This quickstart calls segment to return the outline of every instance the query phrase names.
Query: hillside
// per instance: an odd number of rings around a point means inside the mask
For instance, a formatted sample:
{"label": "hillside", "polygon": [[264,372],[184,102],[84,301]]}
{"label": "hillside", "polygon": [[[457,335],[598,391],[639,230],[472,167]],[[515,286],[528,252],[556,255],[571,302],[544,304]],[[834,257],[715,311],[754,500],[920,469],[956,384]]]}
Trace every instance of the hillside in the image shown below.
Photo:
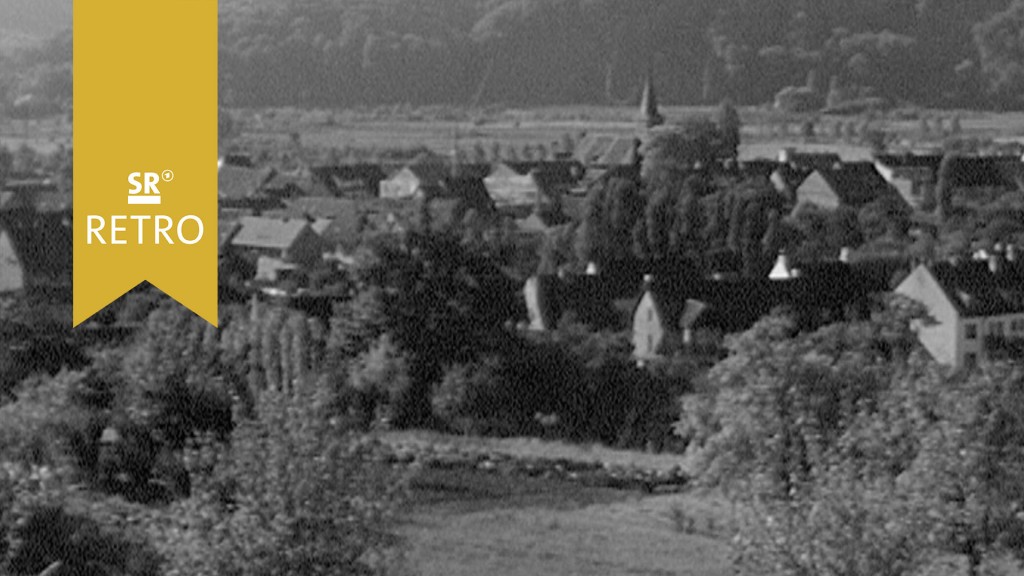
{"label": "hillside", "polygon": [[[612,0],[250,0],[222,0],[220,22],[222,97],[226,106],[296,106],[345,107],[400,104],[504,105],[521,106],[635,103],[644,74],[653,71],[661,102],[673,104],[717,103],[725,97],[743,105],[770,102],[788,86],[790,100],[802,108],[817,108],[869,101],[890,105],[1006,109],[1024,109],[1024,33],[1024,0],[818,0],[728,0],[643,0],[628,3]],[[71,19],[70,0],[0,0],[0,27],[32,34],[52,33],[67,26]]]}

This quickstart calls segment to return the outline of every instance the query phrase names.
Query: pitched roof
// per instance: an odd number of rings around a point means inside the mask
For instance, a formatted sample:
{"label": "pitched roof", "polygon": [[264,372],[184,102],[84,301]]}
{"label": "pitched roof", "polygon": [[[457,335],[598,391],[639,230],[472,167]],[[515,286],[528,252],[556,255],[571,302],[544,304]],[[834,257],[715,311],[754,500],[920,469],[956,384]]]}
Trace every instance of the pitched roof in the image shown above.
{"label": "pitched roof", "polygon": [[289,249],[306,229],[311,229],[309,221],[303,218],[283,219],[247,216],[239,220],[241,227],[232,239],[231,245],[252,248]]}
{"label": "pitched roof", "polygon": [[798,169],[810,171],[818,169],[827,169],[843,163],[842,159],[837,153],[827,152],[815,152],[785,151],[784,154],[780,154],[780,162],[785,155],[785,162]]}
{"label": "pitched roof", "polygon": [[562,182],[569,183],[579,181],[584,176],[585,170],[584,166],[579,162],[575,160],[543,160],[539,161],[502,162],[516,173],[520,175],[525,175],[535,172],[543,173],[551,178],[555,178]]}
{"label": "pitched roof", "polygon": [[268,181],[274,176],[275,172],[272,168],[265,168],[261,169],[225,164],[218,169],[218,193],[219,197],[239,200],[249,198],[257,194]]}
{"label": "pitched roof", "polygon": [[927,168],[937,172],[942,160],[942,155],[938,154],[913,154],[908,152],[903,154],[879,154],[874,157],[879,163],[892,168]]}
{"label": "pitched roof", "polygon": [[948,184],[955,188],[1018,188],[1016,168],[1021,164],[1020,159],[1015,157],[968,156],[955,156],[949,158],[950,172]]}
{"label": "pitched roof", "polygon": [[422,182],[426,185],[440,185],[445,179],[451,175],[450,167],[440,162],[426,161],[424,162],[411,164],[405,167],[412,173]]}
{"label": "pitched roof", "polygon": [[627,166],[635,164],[638,159],[638,152],[639,142],[636,138],[605,135],[587,136],[577,147],[575,156],[577,160],[586,166],[601,166],[605,167],[620,166]]}
{"label": "pitched roof", "polygon": [[1024,312],[1024,267],[1005,262],[999,272],[992,273],[987,261],[967,261],[955,265],[949,262],[938,262],[928,266],[928,270],[951,302],[963,316],[970,317],[999,315]]}
{"label": "pitched roof", "polygon": [[379,183],[387,177],[383,169],[379,164],[369,163],[355,163],[351,164],[323,165],[310,167],[310,171],[314,182],[324,186],[331,195],[340,196],[354,192],[375,197],[379,188]]}
{"label": "pitched roof", "polygon": [[842,204],[857,207],[875,200],[882,196],[894,192],[889,184],[880,174],[871,162],[848,162],[829,168],[822,168],[816,170],[834,191],[840,200]]}
{"label": "pitched roof", "polygon": [[359,202],[351,199],[319,196],[302,196],[286,200],[286,210],[296,216],[307,216],[313,218],[335,218],[346,214],[359,212]]}

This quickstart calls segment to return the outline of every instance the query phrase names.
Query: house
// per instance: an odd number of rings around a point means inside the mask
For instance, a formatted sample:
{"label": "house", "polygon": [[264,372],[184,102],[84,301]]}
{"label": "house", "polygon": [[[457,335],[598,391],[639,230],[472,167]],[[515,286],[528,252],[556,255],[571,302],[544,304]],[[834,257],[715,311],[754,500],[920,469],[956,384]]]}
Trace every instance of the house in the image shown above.
{"label": "house", "polygon": [[71,287],[73,242],[72,229],[73,211],[71,193],[57,190],[50,186],[22,188],[7,197],[0,209],[0,230],[6,238],[2,251],[4,273],[10,273],[21,278],[19,282],[25,290],[54,290],[61,292]]}
{"label": "house", "polygon": [[558,174],[552,172],[544,173],[532,163],[520,163],[504,162],[496,165],[483,181],[487,191],[495,206],[500,211],[522,211],[527,212],[543,204],[552,204],[562,193],[567,192],[574,182],[571,176],[559,182]]}
{"label": "house", "polygon": [[451,175],[450,168],[441,162],[422,162],[406,166],[388,178],[381,181],[379,185],[379,198],[391,199],[429,198],[441,194],[444,180]]}
{"label": "house", "polygon": [[842,206],[858,209],[869,203],[884,197],[889,197],[904,205],[906,203],[870,162],[848,162],[831,167],[814,169],[795,189],[793,198],[795,206],[805,203],[814,204],[829,211]]}
{"label": "house", "polygon": [[708,307],[707,303],[683,296],[681,291],[673,289],[671,285],[655,284],[651,276],[646,276],[645,281],[645,290],[637,304],[633,314],[632,340],[635,357],[640,363],[660,358],[684,346],[690,345],[693,340],[693,330],[698,320]]}
{"label": "house", "polygon": [[680,346],[692,342],[698,329],[715,339],[722,335],[747,330],[761,318],[780,307],[789,310],[801,328],[810,328],[864,313],[868,296],[868,289],[851,267],[841,262],[805,264],[797,268],[790,267],[786,259],[780,259],[775,268],[785,268],[786,274],[771,278],[717,277],[645,281],[643,294],[637,302],[633,314],[632,339],[635,357],[642,362],[669,354]]}
{"label": "house", "polygon": [[9,234],[2,228],[0,228],[0,294],[22,291],[25,287],[25,270],[17,251]]}
{"label": "house", "polygon": [[974,366],[986,353],[986,337],[1024,338],[1024,271],[1018,262],[1004,262],[999,254],[992,254],[987,261],[970,261],[958,263],[942,262],[918,265],[894,291],[922,303],[927,309],[932,321],[919,321],[915,327],[919,340],[937,362],[958,368]]}
{"label": "house", "polygon": [[530,330],[545,331],[555,329],[565,316],[571,313],[575,320],[596,329],[611,327],[617,325],[617,319],[613,304],[614,296],[610,285],[603,279],[595,275],[572,274],[563,276],[551,275],[534,275],[526,280],[523,290]]}
{"label": "house", "polygon": [[641,143],[638,138],[606,135],[586,136],[577,146],[575,152],[575,159],[588,168],[612,169],[610,168],[639,165],[640,160],[639,150]]}
{"label": "house", "polygon": [[323,165],[311,167],[310,172],[313,183],[312,194],[349,198],[373,198],[378,196],[380,189],[380,183],[388,177],[379,164],[371,163],[353,163],[349,164]]}
{"label": "house", "polygon": [[326,244],[314,230],[310,222],[304,218],[287,219],[260,217],[242,217],[239,222],[240,227],[229,242],[233,248],[260,256],[278,258],[285,262],[303,265],[311,265],[322,260],[322,256],[327,250]]}
{"label": "house", "polygon": [[916,209],[920,208],[925,198],[934,191],[938,169],[943,157],[937,154],[908,154],[880,154],[875,156],[874,165],[879,174],[894,187],[907,204]]}

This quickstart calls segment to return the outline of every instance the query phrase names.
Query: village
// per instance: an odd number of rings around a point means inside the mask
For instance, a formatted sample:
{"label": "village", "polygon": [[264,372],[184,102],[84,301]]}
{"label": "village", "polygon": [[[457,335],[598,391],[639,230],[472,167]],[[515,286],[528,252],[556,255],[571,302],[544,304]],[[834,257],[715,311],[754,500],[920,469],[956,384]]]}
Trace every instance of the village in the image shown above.
{"label": "village", "polygon": [[[47,156],[22,148],[7,156],[0,191],[0,311],[3,315],[0,409],[11,417],[36,400],[23,386],[39,386],[88,414],[87,424],[62,424],[43,462],[68,449],[77,461],[70,468],[102,493],[149,507],[188,501],[190,443],[203,434],[230,434],[241,408],[267,401],[330,423],[334,432],[355,430],[374,439],[374,469],[391,483],[413,463],[419,471],[402,481],[418,504],[402,513],[418,519],[397,529],[412,540],[414,561],[432,574],[451,568],[432,548],[491,546],[492,516],[536,498],[618,502],[641,493],[637,506],[670,506],[673,536],[716,550],[696,574],[728,571],[722,539],[741,527],[736,516],[723,512],[721,495],[694,492],[696,482],[730,487],[751,472],[728,454],[743,452],[755,436],[782,437],[812,421],[809,437],[827,438],[834,423],[884,418],[865,406],[889,406],[910,381],[920,395],[977,381],[1017,363],[1024,353],[1024,162],[1018,145],[961,139],[958,119],[924,143],[864,129],[855,148],[843,129],[813,139],[800,119],[797,138],[764,138],[765,125],[743,127],[739,117],[760,114],[724,103],[711,111],[663,114],[648,75],[639,111],[610,131],[593,128],[523,145],[465,143],[453,132],[449,151],[417,146],[343,154],[303,142],[317,137],[292,130],[268,152],[243,137],[226,138],[217,167],[220,330],[213,329],[144,283],[75,330],[70,330],[73,212],[70,149]],[[813,440],[799,439],[760,456],[763,469],[792,466],[799,478]],[[498,511],[475,516],[436,506],[466,505],[481,489]],[[459,521],[477,522],[459,538],[424,526]],[[36,436],[0,431],[10,452]],[[731,422],[737,416],[778,419],[751,430]],[[661,527],[653,532],[622,532],[630,539],[668,538]],[[792,398],[792,405],[764,403],[761,393]],[[568,518],[605,510],[579,505]],[[812,121],[849,127],[851,120],[818,118]],[[894,467],[919,474],[897,454]],[[782,473],[765,494],[791,481]],[[166,546],[162,532],[150,542]]]}
{"label": "village", "polygon": [[[957,368],[974,365],[986,354],[985,341],[1024,336],[1024,291],[1016,244],[1021,225],[1002,214],[1001,227],[939,251],[940,210],[950,210],[951,197],[1005,199],[1023,193],[1024,165],[1018,155],[879,151],[870,159],[843,160],[837,153],[782,148],[775,158],[712,157],[711,164],[672,168],[684,177],[695,174],[717,186],[756,185],[773,222],[785,215],[805,237],[800,242],[777,242],[775,225],[761,224],[757,262],[752,263],[732,236],[723,248],[705,244],[702,254],[645,255],[616,253],[566,254],[564,235],[595,216],[593,196],[624,182],[650,197],[655,187],[642,177],[644,146],[665,127],[648,77],[635,136],[583,135],[577,143],[526,146],[526,159],[497,148],[489,162],[481,149],[472,160],[455,144],[449,154],[422,152],[407,161],[298,164],[286,170],[258,164],[245,152],[227,152],[218,162],[219,238],[222,296],[236,302],[256,298],[296,304],[327,318],[331,302],[349,297],[340,283],[370,238],[416,230],[461,235],[466,242],[498,242],[508,249],[498,265],[510,285],[518,286],[522,307],[508,321],[520,329],[541,332],[555,329],[566,314],[595,330],[630,331],[634,358],[641,364],[694,348],[713,349],[724,334],[743,331],[778,307],[799,311],[807,326],[867,316],[871,295],[895,291],[925,305],[935,322],[919,327],[921,342],[938,362]],[[6,179],[0,199],[0,292],[66,295],[70,285],[71,207],[69,175],[11,174]],[[863,225],[886,228],[882,242],[901,237],[904,246],[879,250],[865,246]],[[863,216],[866,208],[881,212],[880,223]],[[705,211],[720,210],[704,192]],[[724,217],[736,219],[735,201]]]}

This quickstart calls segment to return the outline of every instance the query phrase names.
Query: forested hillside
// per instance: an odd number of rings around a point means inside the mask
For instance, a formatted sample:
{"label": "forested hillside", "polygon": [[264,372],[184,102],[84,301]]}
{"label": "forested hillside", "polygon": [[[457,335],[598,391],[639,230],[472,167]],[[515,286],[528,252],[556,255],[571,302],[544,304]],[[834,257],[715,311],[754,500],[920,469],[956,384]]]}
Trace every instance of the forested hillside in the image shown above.
{"label": "forested hillside", "polygon": [[1013,107],[1023,106],[1024,68],[1024,1],[996,0],[663,0],[306,0],[282,2],[222,2],[222,65],[225,97],[237,104],[350,104],[387,102],[500,103],[524,105],[633,101],[648,65],[655,69],[663,100],[678,103],[716,102],[727,95],[740,103],[766,103],[783,87],[809,84],[824,95],[833,76],[846,97],[876,96],[930,105],[979,105]]}
{"label": "forested hillside", "polygon": [[[807,88],[815,108],[866,98],[882,98],[893,104],[1003,108],[1024,108],[1024,0],[406,0],[221,0],[221,92],[227,105],[276,105],[347,106],[386,103],[484,105],[609,104],[636,101],[642,76],[652,67],[663,102],[683,104],[716,103],[726,96],[745,104],[770,102],[785,87]],[[10,81],[15,64],[0,62],[8,102],[17,98],[24,83]],[[0,11],[24,17],[15,0],[0,0]]]}

